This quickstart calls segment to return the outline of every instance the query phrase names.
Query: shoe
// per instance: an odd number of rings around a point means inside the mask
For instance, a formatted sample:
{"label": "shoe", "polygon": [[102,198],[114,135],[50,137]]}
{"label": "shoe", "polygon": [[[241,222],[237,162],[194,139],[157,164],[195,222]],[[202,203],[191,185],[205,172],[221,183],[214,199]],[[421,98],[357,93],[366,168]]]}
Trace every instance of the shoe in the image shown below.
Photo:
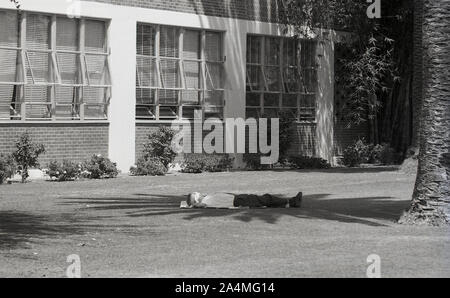
{"label": "shoe", "polygon": [[289,206],[292,208],[299,208],[301,207],[302,197],[302,192],[299,192],[297,195],[289,200]]}

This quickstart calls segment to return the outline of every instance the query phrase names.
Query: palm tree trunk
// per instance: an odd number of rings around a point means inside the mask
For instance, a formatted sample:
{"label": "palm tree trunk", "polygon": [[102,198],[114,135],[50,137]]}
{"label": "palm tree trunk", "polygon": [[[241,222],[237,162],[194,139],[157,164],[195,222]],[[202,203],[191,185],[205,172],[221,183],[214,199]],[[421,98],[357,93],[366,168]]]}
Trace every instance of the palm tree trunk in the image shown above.
{"label": "palm tree trunk", "polygon": [[425,223],[433,225],[448,224],[450,219],[450,21],[450,0],[424,0],[423,11],[423,82],[420,124],[419,144],[420,148],[418,173],[411,208],[399,222],[403,223]]}

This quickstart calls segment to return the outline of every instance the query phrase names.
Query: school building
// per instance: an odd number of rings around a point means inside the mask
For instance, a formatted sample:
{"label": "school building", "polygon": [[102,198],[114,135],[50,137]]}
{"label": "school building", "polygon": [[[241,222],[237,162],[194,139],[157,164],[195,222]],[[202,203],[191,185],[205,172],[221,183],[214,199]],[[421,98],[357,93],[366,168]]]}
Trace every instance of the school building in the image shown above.
{"label": "school building", "polygon": [[[285,27],[278,23],[278,12],[284,2],[280,0],[88,0],[83,1],[49,0],[22,0],[19,11],[7,0],[0,2],[0,153],[11,153],[19,135],[27,130],[35,141],[45,144],[47,151],[40,161],[44,165],[51,160],[64,160],[82,161],[94,154],[102,154],[117,162],[120,169],[126,173],[135,162],[148,134],[162,124],[169,125],[174,121],[189,121],[198,113],[202,113],[204,118],[243,118],[264,115],[275,116],[282,110],[290,112],[297,121],[292,133],[295,137],[290,149],[292,154],[322,157],[331,163],[353,139],[367,135],[367,129],[346,130],[339,116],[339,87],[334,84],[335,66],[339,53],[338,47],[339,35],[332,31],[316,32],[314,39],[293,39]],[[238,156],[236,166],[242,165]]]}

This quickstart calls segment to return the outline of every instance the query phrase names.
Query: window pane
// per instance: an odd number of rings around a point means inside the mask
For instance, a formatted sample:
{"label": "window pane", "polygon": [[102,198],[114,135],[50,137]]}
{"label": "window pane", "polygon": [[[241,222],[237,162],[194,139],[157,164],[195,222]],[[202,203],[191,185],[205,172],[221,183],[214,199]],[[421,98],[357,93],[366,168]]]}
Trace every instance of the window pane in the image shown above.
{"label": "window pane", "polygon": [[155,103],[155,98],[156,90],[154,89],[150,89],[136,88],[136,103],[142,105],[154,105]]}
{"label": "window pane", "polygon": [[205,91],[204,95],[205,97],[205,106],[223,106],[224,104],[224,95],[223,91]]}
{"label": "window pane", "polygon": [[303,120],[312,121],[316,119],[316,114],[315,116],[316,110],[316,98],[315,94],[311,95],[301,95],[300,100],[300,120]]}
{"label": "window pane", "polygon": [[279,62],[280,52],[280,39],[278,38],[274,38],[266,37],[265,40],[266,40],[265,49],[265,65],[269,65],[278,66],[280,61]]}
{"label": "window pane", "polygon": [[10,119],[11,116],[17,116],[20,112],[20,105],[15,106],[17,105],[15,103],[18,96],[18,86],[0,84],[0,119]]}
{"label": "window pane", "polygon": [[155,43],[156,31],[154,26],[138,24],[137,31],[137,55],[155,56]]}
{"label": "window pane", "polygon": [[184,61],[184,72],[186,87],[188,89],[197,89],[195,90],[201,89],[201,64],[200,62],[188,61]]}
{"label": "window pane", "polygon": [[179,91],[175,90],[167,90],[161,89],[163,90],[159,90],[159,104],[162,105],[178,105],[178,103]]}
{"label": "window pane", "polygon": [[285,66],[296,66],[298,65],[297,56],[297,39],[293,39],[289,38],[291,39],[285,39],[283,44],[284,50],[284,54],[283,56],[284,60],[283,62]]}
{"label": "window pane", "polygon": [[201,113],[202,109],[201,108],[185,106],[184,105],[182,110],[183,112],[183,119],[186,119],[191,120],[195,118],[195,113],[196,111],[200,111]]}
{"label": "window pane", "polygon": [[56,46],[57,50],[62,50],[77,51],[79,48],[78,23],[78,19],[72,19],[68,18],[58,17],[56,23],[57,21],[57,27]]}
{"label": "window pane", "polygon": [[140,87],[158,87],[159,84],[157,75],[156,60],[155,58],[141,56],[137,56],[137,80],[136,85]]}
{"label": "window pane", "polygon": [[142,120],[152,120],[156,119],[156,115],[155,106],[149,106],[141,105],[137,105],[136,108],[136,118]]}
{"label": "window pane", "polygon": [[182,93],[182,104],[185,105],[201,105],[201,96],[202,92],[200,91],[183,90]]}
{"label": "window pane", "polygon": [[33,104],[27,104],[26,109],[26,118],[41,119],[51,119],[51,104],[49,99],[48,86],[39,86],[27,85],[24,87],[25,91],[25,101]]}
{"label": "window pane", "polygon": [[161,64],[161,74],[164,88],[180,88],[180,80],[179,65],[179,61],[177,60],[161,59],[160,66]]}
{"label": "window pane", "polygon": [[162,26],[161,28],[160,37],[160,56],[167,57],[179,57],[179,53],[178,30],[177,28],[171,27]]}
{"label": "window pane", "polygon": [[200,59],[201,57],[201,52],[200,48],[201,40],[201,35],[200,31],[189,30],[185,30],[184,34],[183,43],[183,58],[186,59]]}
{"label": "window pane", "polygon": [[248,89],[253,90],[263,90],[264,88],[263,78],[261,66],[247,66],[247,83]]}
{"label": "window pane", "polygon": [[317,43],[316,41],[302,40],[301,43],[301,49],[300,62],[301,66],[306,67],[315,67],[317,66],[316,59],[315,61]]}
{"label": "window pane", "polygon": [[80,65],[79,60],[80,58],[78,54],[64,53],[57,53],[56,55],[62,84],[80,84],[81,82]]}
{"label": "window pane", "polygon": [[261,105],[261,94],[259,93],[247,93],[246,96],[246,106],[260,107]]}
{"label": "window pane", "polygon": [[77,96],[78,98],[77,91],[77,87],[67,86],[55,86],[55,99],[57,104],[68,104],[77,103]]}
{"label": "window pane", "polygon": [[295,67],[288,67],[284,69],[284,78],[285,90],[290,93],[300,92],[301,90],[301,79],[299,75],[298,69]]}
{"label": "window pane", "polygon": [[222,119],[223,117],[223,108],[221,107],[210,106],[206,106],[204,111],[206,120],[208,118],[217,118]]}
{"label": "window pane", "polygon": [[250,63],[261,64],[261,38],[259,37],[253,36],[249,36],[247,40],[247,63]]}
{"label": "window pane", "polygon": [[260,108],[246,108],[246,118],[260,118],[261,112],[260,113]]}
{"label": "window pane", "polygon": [[107,94],[107,88],[87,87],[83,87],[83,101],[85,104],[85,118],[92,119],[105,119],[107,115],[107,108],[106,104]]}
{"label": "window pane", "polygon": [[85,51],[88,52],[102,52],[102,53],[106,52],[106,33],[105,22],[96,20],[85,20]]}
{"label": "window pane", "polygon": [[295,108],[283,108],[281,111],[282,113],[286,115],[291,119],[297,119],[298,110]]}
{"label": "window pane", "polygon": [[28,51],[26,55],[28,59],[27,58],[26,65],[27,75],[27,79],[29,83],[50,83],[54,81],[50,74],[51,56],[49,53],[41,52],[36,52]]}
{"label": "window pane", "polygon": [[303,80],[302,80],[304,87],[304,92],[310,93],[314,93],[317,91],[318,81],[317,74],[317,70],[313,68],[313,69],[308,68],[310,69],[303,69]]}
{"label": "window pane", "polygon": [[50,22],[50,17],[41,15],[32,14],[28,14],[26,24],[26,41],[28,49],[49,49]]}
{"label": "window pane", "polygon": [[73,119],[79,119],[80,115],[78,97],[78,87],[64,86],[55,86],[55,91],[56,111],[56,118]]}
{"label": "window pane", "polygon": [[205,57],[206,61],[221,61],[223,60],[222,49],[222,45],[221,38],[222,34],[217,32],[206,32],[205,41]]}
{"label": "window pane", "polygon": [[269,91],[280,91],[281,89],[281,77],[280,68],[278,67],[265,67],[265,72],[266,80],[268,87]]}
{"label": "window pane", "polygon": [[279,116],[279,109],[275,108],[264,108],[264,114],[263,112],[264,117],[269,118],[278,118]]}
{"label": "window pane", "polygon": [[7,11],[0,11],[0,46],[13,47],[18,47],[18,36],[19,32],[18,21],[18,16],[17,12]]}
{"label": "window pane", "polygon": [[225,82],[223,64],[221,63],[207,63],[207,71],[208,75],[207,82],[207,90],[211,90],[224,89],[224,86]]}
{"label": "window pane", "polygon": [[0,49],[0,82],[23,82],[22,76],[19,76],[18,67],[20,67],[20,63],[21,59],[18,50],[12,50]]}
{"label": "window pane", "polygon": [[297,103],[298,95],[296,94],[283,94],[283,98],[282,103],[283,107],[297,107]]}
{"label": "window pane", "polygon": [[174,106],[160,106],[159,111],[159,115],[160,119],[167,119],[169,120],[178,118],[178,107]]}
{"label": "window pane", "polygon": [[107,56],[101,55],[94,55],[90,54],[85,56],[86,58],[87,73],[89,80],[89,85],[109,85],[110,83],[108,67],[107,62]]}
{"label": "window pane", "polygon": [[264,95],[264,107],[279,107],[280,96],[279,94],[275,94],[267,93],[265,94]]}

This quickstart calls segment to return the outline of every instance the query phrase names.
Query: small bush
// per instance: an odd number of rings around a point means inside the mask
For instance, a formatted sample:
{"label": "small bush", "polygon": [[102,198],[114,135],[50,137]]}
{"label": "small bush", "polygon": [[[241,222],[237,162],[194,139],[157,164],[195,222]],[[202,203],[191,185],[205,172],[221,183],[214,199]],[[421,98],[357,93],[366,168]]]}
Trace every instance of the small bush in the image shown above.
{"label": "small bush", "polygon": [[23,133],[16,144],[16,150],[12,155],[20,170],[22,178],[22,183],[24,183],[29,176],[28,172],[29,168],[35,167],[39,167],[38,159],[39,155],[45,153],[45,149],[44,145],[40,144],[34,143],[28,133]]}
{"label": "small bush", "polygon": [[363,163],[390,165],[395,164],[399,162],[400,156],[389,144],[382,144],[378,145],[366,144],[364,140],[359,140],[344,150],[343,163],[345,166],[352,167],[360,166]]}
{"label": "small bush", "polygon": [[177,155],[172,149],[172,141],[177,132],[169,127],[161,126],[158,130],[148,135],[148,141],[144,145],[143,154],[143,158],[146,160],[156,159],[160,160],[164,167],[168,168],[169,164],[173,163],[174,160]]}
{"label": "small bush", "polygon": [[395,150],[388,144],[384,143],[384,144],[374,146],[372,149],[370,158],[370,162],[375,164],[390,165],[398,163],[399,156]]}
{"label": "small bush", "polygon": [[331,168],[331,165],[325,160],[321,158],[312,157],[304,156],[290,156],[288,160],[294,168],[299,169],[327,169]]}
{"label": "small bush", "polygon": [[0,155],[0,184],[3,184],[6,179],[10,178],[15,174],[16,170],[16,165],[14,159],[11,155]]}
{"label": "small bush", "polygon": [[343,157],[343,164],[348,167],[355,167],[359,166],[363,163],[369,162],[371,149],[370,147],[371,146],[366,144],[364,140],[358,140],[353,144],[349,146],[344,150]]}
{"label": "small bush", "polygon": [[227,171],[232,168],[233,164],[233,158],[226,154],[186,154],[182,168],[182,172],[187,173],[217,172],[222,172]]}
{"label": "small bush", "polygon": [[130,168],[130,172],[132,176],[164,176],[167,172],[167,168],[163,165],[161,161],[157,159],[153,159],[145,160],[144,158],[140,158],[137,162],[136,167],[132,167]]}
{"label": "small bush", "polygon": [[249,154],[244,154],[243,159],[243,160],[246,164],[247,171],[248,170],[255,171],[266,170],[271,168],[271,165],[267,164],[261,164],[261,157],[264,155],[257,153],[253,154],[251,153],[247,153]]}
{"label": "small bush", "polygon": [[81,176],[82,169],[81,165],[67,160],[64,160],[61,164],[57,161],[53,161],[48,164],[47,174],[53,179],[60,182],[67,181],[73,181],[77,179]]}
{"label": "small bush", "polygon": [[116,163],[113,163],[111,160],[100,155],[93,155],[91,160],[87,161],[82,164],[82,177],[90,179],[105,179],[118,177],[117,176],[119,172]]}

